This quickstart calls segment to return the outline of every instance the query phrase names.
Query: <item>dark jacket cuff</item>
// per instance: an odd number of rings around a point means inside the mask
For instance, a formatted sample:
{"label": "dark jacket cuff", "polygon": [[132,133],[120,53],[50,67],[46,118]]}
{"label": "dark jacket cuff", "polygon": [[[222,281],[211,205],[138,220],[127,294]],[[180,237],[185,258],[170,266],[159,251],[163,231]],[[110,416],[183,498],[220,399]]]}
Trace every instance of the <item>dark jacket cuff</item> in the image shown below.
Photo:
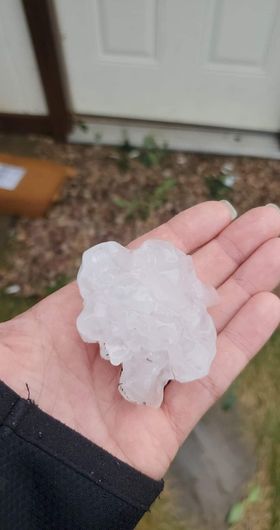
{"label": "dark jacket cuff", "polygon": [[[64,496],[66,505],[72,502],[81,504],[76,506],[76,513],[89,512],[81,516],[85,528],[112,529],[133,527],[163,489],[163,481],[156,481],[141,473],[76,432],[42,411],[31,401],[22,398],[0,381],[0,441],[2,457],[8,444],[12,444],[16,451],[18,465],[24,469],[29,465],[33,468],[26,471],[29,478],[30,473],[37,473],[38,481],[45,480],[51,489],[52,503],[56,502],[54,496],[57,487],[59,497]],[[115,502],[117,515],[122,513],[122,526],[119,527],[118,516],[111,511],[111,518],[105,513],[107,504],[111,504],[110,509]],[[102,507],[104,521],[100,520],[95,526],[94,520]],[[30,495],[32,495],[32,487],[29,479],[26,488],[31,488]],[[21,476],[25,478],[21,471],[17,476],[18,481]],[[62,510],[71,510],[71,506],[66,506]],[[84,487],[84,495],[80,494]],[[77,496],[77,487],[80,488]],[[73,529],[78,527],[73,524]],[[59,476],[59,488],[57,485]]]}

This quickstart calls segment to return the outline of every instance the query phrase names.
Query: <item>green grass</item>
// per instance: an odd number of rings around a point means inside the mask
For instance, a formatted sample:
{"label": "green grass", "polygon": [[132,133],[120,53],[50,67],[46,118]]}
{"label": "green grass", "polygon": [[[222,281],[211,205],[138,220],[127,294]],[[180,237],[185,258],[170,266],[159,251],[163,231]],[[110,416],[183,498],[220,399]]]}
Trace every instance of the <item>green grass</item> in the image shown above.
{"label": "green grass", "polygon": [[244,426],[252,432],[257,443],[257,450],[259,458],[259,465],[266,476],[271,489],[271,504],[270,523],[269,530],[280,530],[280,390],[280,331],[278,330],[240,378],[239,385],[239,393],[241,401],[246,407],[246,416],[244,419]]}
{"label": "green grass", "polygon": [[197,526],[197,524],[186,519],[184,515],[180,514],[176,505],[176,490],[172,488],[168,483],[160,498],[156,500],[152,507],[151,511],[146,513],[143,518],[137,526],[137,530],[202,530],[201,526]]}
{"label": "green grass", "polygon": [[8,295],[0,291],[0,322],[4,322],[25,311],[37,302],[37,297],[23,297],[12,295]]}
{"label": "green grass", "polygon": [[151,212],[158,209],[168,201],[170,191],[177,185],[175,179],[171,178],[167,178],[151,190],[140,190],[138,194],[133,199],[129,200],[119,197],[113,198],[113,203],[124,211],[126,219],[139,218],[144,220],[148,218]]}
{"label": "green grass", "polygon": [[[35,296],[28,297],[24,297],[19,295],[11,295],[7,294],[3,291],[0,291],[0,323],[8,320],[27,310],[28,309],[38,302],[40,298]],[[45,291],[45,297],[51,294],[67,284],[70,281],[67,275],[60,275],[52,281]]]}

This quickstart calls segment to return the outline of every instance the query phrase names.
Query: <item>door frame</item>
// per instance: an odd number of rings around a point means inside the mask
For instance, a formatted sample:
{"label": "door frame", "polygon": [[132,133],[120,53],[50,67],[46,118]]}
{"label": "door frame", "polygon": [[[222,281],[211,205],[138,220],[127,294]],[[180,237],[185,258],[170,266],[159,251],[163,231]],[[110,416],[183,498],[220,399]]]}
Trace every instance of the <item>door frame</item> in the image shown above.
{"label": "door frame", "polygon": [[48,109],[48,113],[46,116],[14,113],[0,113],[0,130],[4,132],[23,133],[50,134],[58,140],[65,141],[72,125],[72,119],[69,93],[66,72],[62,58],[61,41],[53,0],[21,0],[21,2],[29,31],[42,85],[46,100]]}

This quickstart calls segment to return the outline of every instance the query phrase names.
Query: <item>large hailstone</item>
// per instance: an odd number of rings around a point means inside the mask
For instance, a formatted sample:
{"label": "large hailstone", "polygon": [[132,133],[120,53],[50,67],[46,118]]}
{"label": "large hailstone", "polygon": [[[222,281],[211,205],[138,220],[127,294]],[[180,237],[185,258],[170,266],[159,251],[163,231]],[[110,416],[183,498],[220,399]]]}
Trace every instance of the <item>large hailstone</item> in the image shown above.
{"label": "large hailstone", "polygon": [[119,390],[125,399],[136,403],[159,407],[163,399],[163,390],[167,382],[174,379],[183,383],[207,376],[216,351],[216,329],[206,307],[216,302],[217,296],[214,289],[203,284],[196,275],[192,258],[176,248],[170,242],[157,240],[147,240],[139,247],[133,250],[126,248],[115,242],[100,243],[84,252],[82,262],[77,279],[84,306],[77,320],[77,327],[82,339],[89,343],[99,343],[101,356],[115,365],[122,365]]}

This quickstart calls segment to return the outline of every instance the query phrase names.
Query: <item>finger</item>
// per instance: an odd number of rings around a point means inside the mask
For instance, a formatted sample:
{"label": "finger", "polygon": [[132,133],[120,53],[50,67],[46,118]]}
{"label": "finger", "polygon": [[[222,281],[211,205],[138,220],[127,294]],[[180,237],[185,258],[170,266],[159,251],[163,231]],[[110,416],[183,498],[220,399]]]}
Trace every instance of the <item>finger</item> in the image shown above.
{"label": "finger", "polygon": [[128,247],[133,248],[138,246],[147,239],[160,239],[169,241],[186,253],[192,252],[209,241],[220,233],[224,228],[230,224],[233,218],[233,207],[226,202],[222,201],[208,201],[194,206],[178,214],[167,222],[138,238],[131,243]]}
{"label": "finger", "polygon": [[218,332],[220,332],[223,328],[249,299],[252,296],[262,291],[268,291],[272,290],[278,285],[280,278],[280,239],[276,238],[268,241],[260,247],[235,271],[233,275],[218,288],[219,302],[216,306],[212,307],[209,311],[214,320]]}
{"label": "finger", "polygon": [[196,252],[193,257],[197,273],[202,280],[216,287],[225,281],[237,268],[246,259],[262,244],[267,240],[276,237],[280,234],[280,210],[274,207],[268,206],[253,209],[247,212],[224,229],[218,236]]}
{"label": "finger", "polygon": [[208,376],[200,380],[182,384],[174,381],[166,387],[163,408],[176,432],[180,444],[206,411],[227,389],[241,371],[269,338],[280,322],[280,301],[277,296],[271,293],[263,292],[253,296],[229,323],[219,336],[217,346],[217,353]]}
{"label": "finger", "polygon": [[[166,223],[147,233],[130,243],[129,247],[134,248],[138,246],[145,240],[149,238],[168,240],[185,252],[191,252],[205,243],[215,236],[231,223],[233,215],[232,208],[228,203],[221,201],[208,201],[199,204],[180,213],[171,219]],[[81,304],[79,293],[75,281],[51,295],[52,304],[56,303],[59,311],[62,302],[65,306],[64,311],[64,318],[72,318],[73,314],[78,314]],[[41,303],[40,308],[44,307],[45,303]]]}

